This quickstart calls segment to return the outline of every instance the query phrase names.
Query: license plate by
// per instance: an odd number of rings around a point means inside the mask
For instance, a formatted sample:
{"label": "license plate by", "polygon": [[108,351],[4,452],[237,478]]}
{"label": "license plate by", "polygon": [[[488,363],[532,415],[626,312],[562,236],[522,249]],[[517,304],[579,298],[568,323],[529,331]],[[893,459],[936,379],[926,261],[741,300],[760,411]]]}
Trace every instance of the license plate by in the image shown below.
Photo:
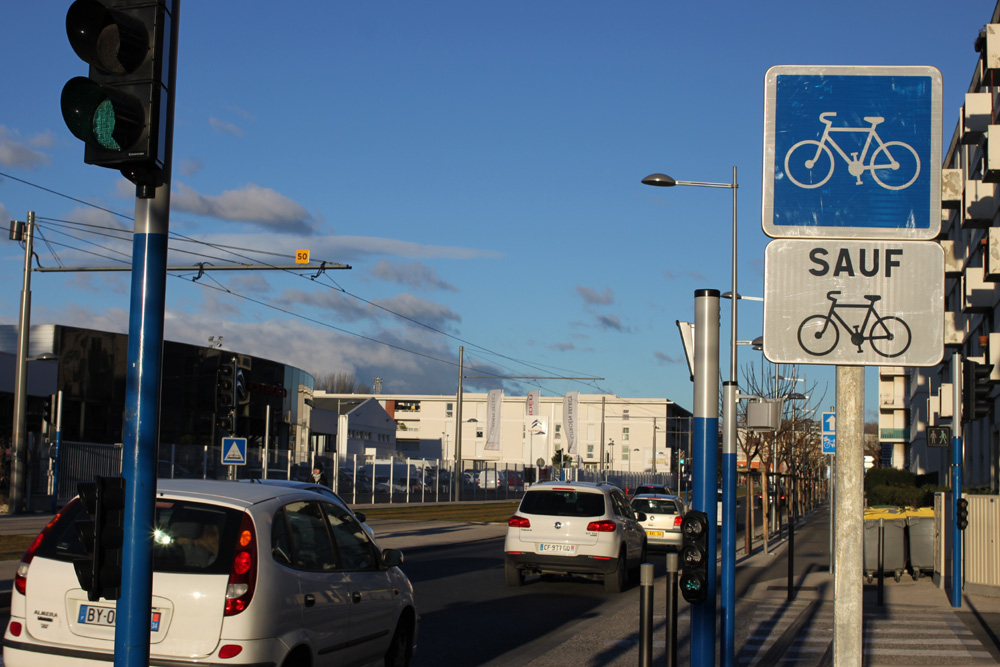
{"label": "license plate by", "polygon": [[663,531],[657,530],[646,530],[646,532],[647,536],[652,537],[663,537],[664,534]]}
{"label": "license plate by", "polygon": [[[114,627],[116,622],[116,608],[93,605],[81,604],[78,616],[78,623],[85,625],[92,625],[108,627]],[[156,632],[160,630],[161,612],[154,610],[151,614],[151,631]]]}
{"label": "license plate by", "polygon": [[539,552],[547,552],[561,554],[575,554],[577,546],[573,544],[547,544],[543,543],[539,545]]}

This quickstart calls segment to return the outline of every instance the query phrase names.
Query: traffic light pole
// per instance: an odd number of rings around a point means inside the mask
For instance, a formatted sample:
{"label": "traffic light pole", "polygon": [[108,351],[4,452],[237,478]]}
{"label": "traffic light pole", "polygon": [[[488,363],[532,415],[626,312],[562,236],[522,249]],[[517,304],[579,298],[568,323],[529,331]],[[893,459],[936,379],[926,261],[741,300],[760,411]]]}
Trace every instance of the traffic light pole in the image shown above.
{"label": "traffic light pole", "polygon": [[705,513],[707,517],[707,596],[705,601],[691,605],[691,666],[696,667],[714,665],[716,652],[716,603],[717,541],[716,536],[717,514],[718,423],[719,401],[719,290],[702,289],[695,292],[694,409],[693,476],[692,480],[693,494],[692,508]]}
{"label": "traffic light pole", "polygon": [[132,274],[122,468],[126,484],[122,562],[122,596],[118,601],[115,640],[115,666],[120,667],[141,667],[149,664],[150,614],[152,598],[152,549],[163,339],[174,109],[180,0],[173,0],[169,56],[169,98],[163,123],[165,128],[164,165],[155,175],[153,198],[136,198],[132,259]]}
{"label": "traffic light pole", "polygon": [[961,497],[962,481],[963,421],[963,398],[962,393],[964,389],[962,374],[963,370],[962,355],[956,352],[952,357],[952,377],[954,385],[951,451],[952,459],[951,473],[952,493],[950,512],[952,518],[951,525],[951,542],[952,574],[950,600],[952,608],[960,608],[962,604],[962,534],[958,526],[958,502]]}

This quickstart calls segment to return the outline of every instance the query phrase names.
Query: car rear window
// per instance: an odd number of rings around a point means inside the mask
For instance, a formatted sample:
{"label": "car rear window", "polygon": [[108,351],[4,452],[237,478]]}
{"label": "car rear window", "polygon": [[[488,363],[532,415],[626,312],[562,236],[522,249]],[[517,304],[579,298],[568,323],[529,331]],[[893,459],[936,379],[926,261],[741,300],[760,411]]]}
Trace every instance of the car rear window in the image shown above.
{"label": "car rear window", "polygon": [[522,500],[519,511],[523,513],[541,515],[585,517],[599,516],[605,514],[605,496],[601,493],[580,492],[573,490],[548,490],[528,491]]}
{"label": "car rear window", "polygon": [[[229,574],[236,541],[242,518],[242,511],[204,503],[175,500],[156,499],[154,519],[153,566],[154,572],[221,574]],[[74,501],[63,510],[59,521],[39,547],[36,556],[62,560],[72,560],[88,556],[79,539],[75,523],[89,518],[81,502]]]}
{"label": "car rear window", "polygon": [[658,499],[636,499],[631,503],[634,509],[645,513],[660,514],[676,514],[676,506],[674,502],[670,500]]}

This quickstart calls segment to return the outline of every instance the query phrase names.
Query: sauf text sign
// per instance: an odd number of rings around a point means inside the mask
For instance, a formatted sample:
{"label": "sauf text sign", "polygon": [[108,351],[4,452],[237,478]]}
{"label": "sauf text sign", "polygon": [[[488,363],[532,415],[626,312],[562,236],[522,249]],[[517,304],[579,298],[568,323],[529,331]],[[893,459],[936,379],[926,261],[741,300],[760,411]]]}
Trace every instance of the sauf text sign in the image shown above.
{"label": "sauf text sign", "polygon": [[808,363],[846,365],[889,365],[932,366],[940,362],[943,351],[944,292],[944,254],[939,244],[933,242],[821,239],[781,239],[767,245],[765,260],[764,354],[773,363]]}

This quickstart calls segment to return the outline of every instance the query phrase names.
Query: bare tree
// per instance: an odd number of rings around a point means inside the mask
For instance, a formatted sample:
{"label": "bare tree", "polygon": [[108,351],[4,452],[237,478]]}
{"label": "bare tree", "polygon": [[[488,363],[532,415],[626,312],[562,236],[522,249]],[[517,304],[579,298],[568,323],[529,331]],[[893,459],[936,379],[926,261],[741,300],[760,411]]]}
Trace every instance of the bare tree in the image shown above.
{"label": "bare tree", "polygon": [[372,393],[371,386],[360,383],[353,372],[341,371],[321,376],[316,377],[314,386],[318,390],[322,390],[337,394],[368,394]]}

